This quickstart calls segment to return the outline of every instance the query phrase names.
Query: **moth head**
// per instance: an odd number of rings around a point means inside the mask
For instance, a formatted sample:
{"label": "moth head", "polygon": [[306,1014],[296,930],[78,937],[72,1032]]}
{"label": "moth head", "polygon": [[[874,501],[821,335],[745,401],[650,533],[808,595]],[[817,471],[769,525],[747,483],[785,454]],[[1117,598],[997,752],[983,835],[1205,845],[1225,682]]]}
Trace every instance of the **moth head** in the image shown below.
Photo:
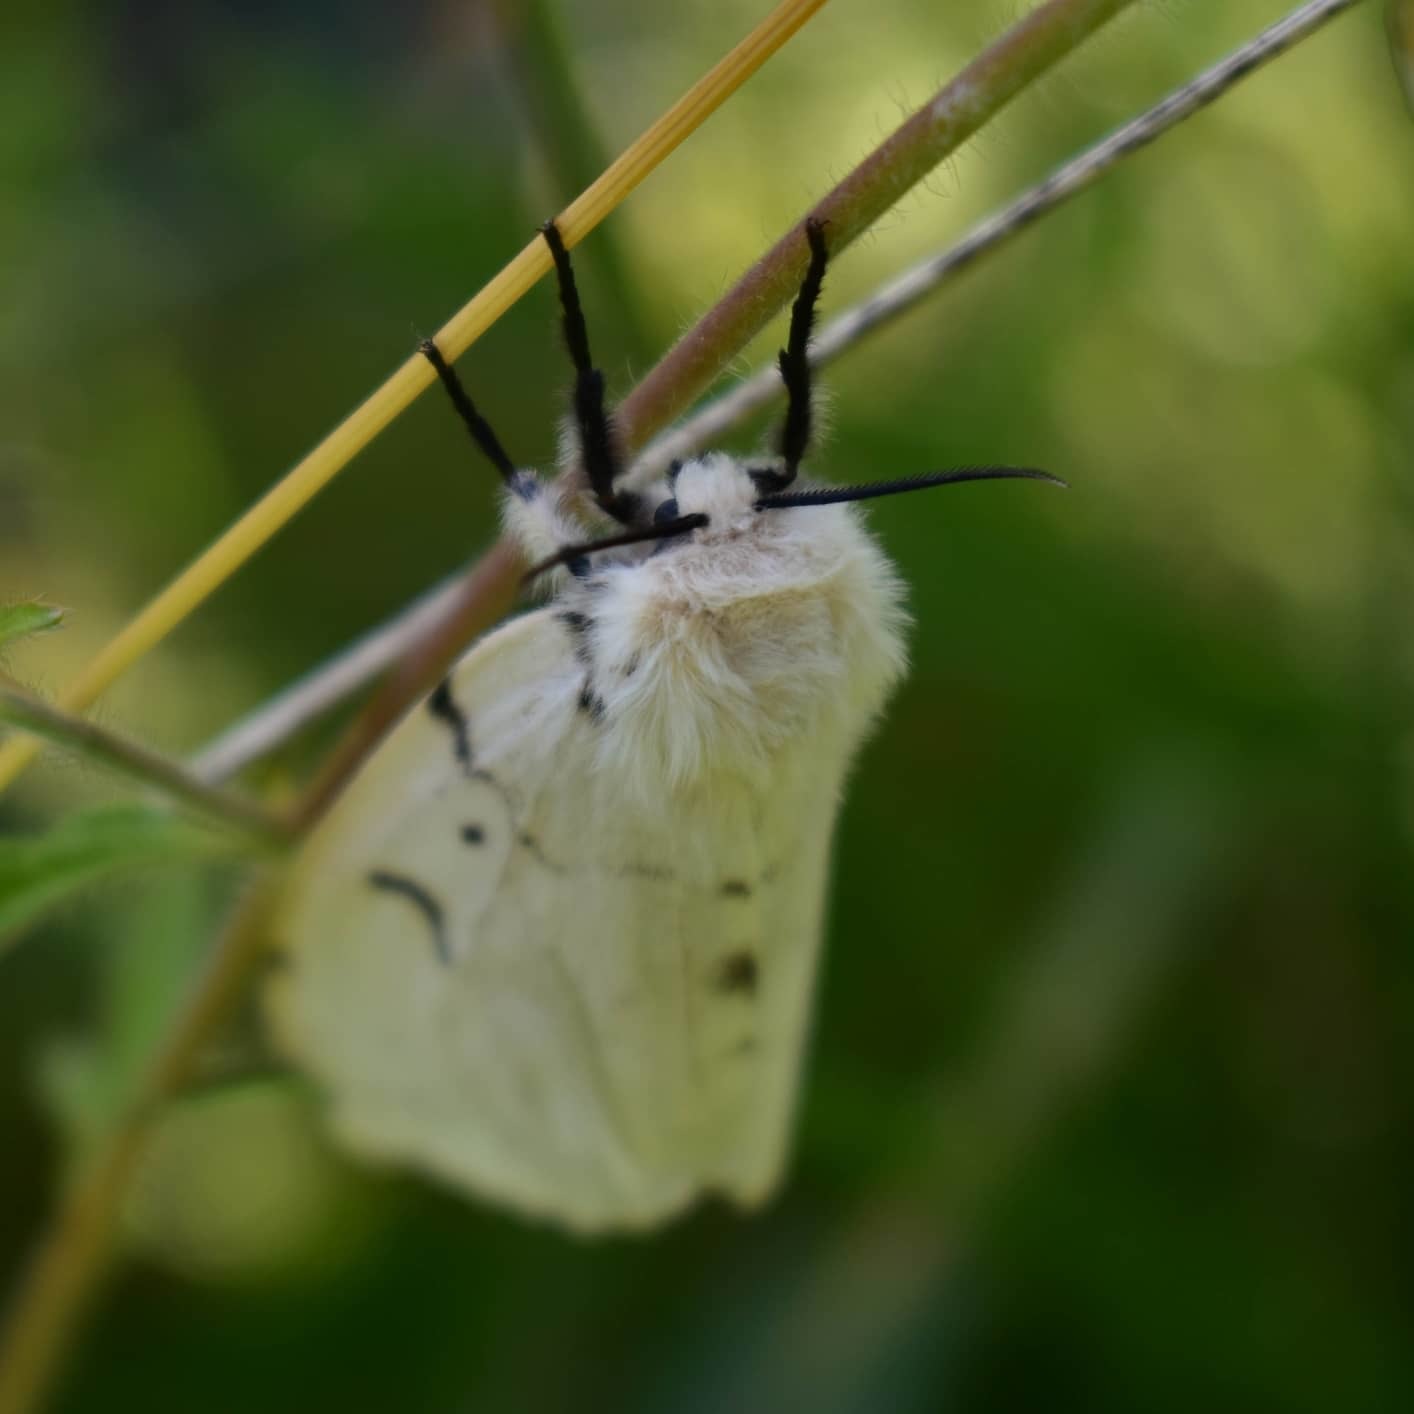
{"label": "moth head", "polygon": [[724,452],[711,452],[674,465],[667,477],[667,493],[654,510],[654,522],[660,525],[681,517],[702,515],[708,519],[700,529],[705,538],[717,538],[746,531],[758,517],[757,505],[761,492],[750,468],[740,460]]}
{"label": "moth head", "polygon": [[1045,481],[1065,488],[1069,483],[1040,469],[1000,466],[965,467],[907,478],[842,487],[830,486],[811,487],[780,489],[783,474],[770,467],[755,467],[723,452],[713,452],[672,466],[667,477],[667,494],[657,500],[649,524],[608,537],[569,545],[533,567],[524,578],[529,581],[559,565],[571,563],[599,551],[657,542],[666,550],[670,541],[699,536],[705,544],[745,534],[763,513],[798,510],[896,495],[944,485],[984,480],[1025,479]]}

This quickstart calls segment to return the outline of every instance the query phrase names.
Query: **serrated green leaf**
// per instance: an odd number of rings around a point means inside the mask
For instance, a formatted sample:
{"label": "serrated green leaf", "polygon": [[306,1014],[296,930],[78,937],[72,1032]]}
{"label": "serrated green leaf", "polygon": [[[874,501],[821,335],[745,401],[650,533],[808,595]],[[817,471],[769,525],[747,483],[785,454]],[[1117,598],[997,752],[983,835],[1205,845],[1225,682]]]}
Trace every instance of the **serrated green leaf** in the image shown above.
{"label": "serrated green leaf", "polygon": [[32,600],[0,606],[0,649],[18,639],[50,630],[58,626],[62,620],[65,612],[62,608],[36,600]]}
{"label": "serrated green leaf", "polygon": [[199,828],[176,816],[147,806],[126,805],[97,808],[72,814],[42,834],[0,839],[0,946],[11,940],[15,932],[78,890],[98,880],[145,865],[239,851],[246,846],[238,837]]}

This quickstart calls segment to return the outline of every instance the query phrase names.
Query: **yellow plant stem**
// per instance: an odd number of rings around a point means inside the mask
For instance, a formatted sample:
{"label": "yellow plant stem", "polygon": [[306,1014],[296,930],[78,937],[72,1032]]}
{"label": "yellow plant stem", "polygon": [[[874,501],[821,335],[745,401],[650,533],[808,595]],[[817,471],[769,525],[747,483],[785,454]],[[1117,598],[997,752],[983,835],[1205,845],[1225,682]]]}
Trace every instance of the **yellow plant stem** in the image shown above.
{"label": "yellow plant stem", "polygon": [[[413,356],[298,463],[293,469],[139,612],[59,696],[58,706],[74,714],[88,709],[123,673],[154,648],[289,521],[370,442],[436,380],[432,367],[419,355]],[[770,15],[645,132],[600,177],[555,219],[567,246],[583,239],[825,3],[821,0],[783,0]],[[552,267],[548,251],[538,236],[436,333],[437,344],[448,359],[458,358]],[[0,747],[0,791],[6,788],[32,760],[38,748],[36,741],[22,738]]]}

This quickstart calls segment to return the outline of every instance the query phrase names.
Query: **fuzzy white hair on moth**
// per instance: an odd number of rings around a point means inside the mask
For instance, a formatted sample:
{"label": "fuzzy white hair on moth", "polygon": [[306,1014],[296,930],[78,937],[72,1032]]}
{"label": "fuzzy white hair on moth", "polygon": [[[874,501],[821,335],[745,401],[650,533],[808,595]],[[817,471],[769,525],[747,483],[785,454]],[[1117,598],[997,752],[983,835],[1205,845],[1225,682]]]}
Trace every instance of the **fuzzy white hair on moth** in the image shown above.
{"label": "fuzzy white hair on moth", "polygon": [[795,486],[812,427],[808,342],[828,256],[823,227],[806,224],[809,259],[779,363],[789,400],[776,457],[759,466],[716,451],[682,463],[645,493],[622,489],[618,454],[568,255],[553,223],[543,228],[558,274],[565,336],[575,368],[574,431],[595,509],[619,529],[592,540],[537,474],[516,468],[434,344],[422,345],[476,444],[504,479],[506,525],[540,573],[556,576],[551,602],[491,633],[387,736],[296,857],[272,924],[284,964],[272,979],[271,1006],[282,1043],[326,1088],[334,1132],[359,1153],[416,1167],[479,1195],[581,1232],[651,1228],[710,1193],[753,1207],[777,1185],[787,1156],[823,931],[831,841],[847,770],[905,667],[903,585],[852,502],[956,481],[1049,476],[1026,468],[977,467],[849,488]]}

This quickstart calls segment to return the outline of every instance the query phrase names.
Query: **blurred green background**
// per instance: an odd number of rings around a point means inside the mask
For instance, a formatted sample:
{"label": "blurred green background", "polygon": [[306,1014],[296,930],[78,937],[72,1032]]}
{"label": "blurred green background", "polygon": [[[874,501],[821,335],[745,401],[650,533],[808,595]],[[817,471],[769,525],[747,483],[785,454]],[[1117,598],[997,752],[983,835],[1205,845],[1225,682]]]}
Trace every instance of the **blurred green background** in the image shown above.
{"label": "blurred green background", "polygon": [[[795,1167],[780,1199],[751,1220],[710,1208],[649,1239],[577,1244],[401,1175],[356,1168],[324,1146],[315,1110],[288,1086],[243,1085],[176,1108],[129,1205],[126,1263],[99,1306],[55,1406],[65,1411],[705,1410],[1400,1410],[1414,1406],[1414,980],[1411,450],[1414,430],[1414,132],[1394,86],[1375,7],[1360,7],[833,369],[831,432],[814,469],[859,480],[984,459],[1045,465],[1075,488],[973,487],[876,507],[870,518],[912,585],[915,667],[855,777],[838,844],[830,945]],[[540,4],[18,4],[0,24],[0,598],[39,591],[72,608],[68,627],[12,654],[19,674],[51,689],[526,241],[527,235],[765,12],[765,0],[677,7],[618,0]],[[1017,12],[998,1],[836,0],[579,252],[597,354],[621,392],[783,227]],[[427,397],[105,703],[101,718],[184,753],[463,560],[494,533],[492,481],[442,401]],[[0,1264],[8,1288],[66,1170],[106,1120],[208,941],[231,877],[177,867],[87,895],[0,960]],[[838,263],[825,298],[835,311],[1284,10],[1273,2],[1141,7],[1023,98]],[[516,457],[549,460],[566,379],[547,286],[509,313],[460,366]],[[116,788],[97,772],[60,758],[0,801],[4,828],[30,828]],[[276,772],[298,780],[324,739],[317,733]]]}

